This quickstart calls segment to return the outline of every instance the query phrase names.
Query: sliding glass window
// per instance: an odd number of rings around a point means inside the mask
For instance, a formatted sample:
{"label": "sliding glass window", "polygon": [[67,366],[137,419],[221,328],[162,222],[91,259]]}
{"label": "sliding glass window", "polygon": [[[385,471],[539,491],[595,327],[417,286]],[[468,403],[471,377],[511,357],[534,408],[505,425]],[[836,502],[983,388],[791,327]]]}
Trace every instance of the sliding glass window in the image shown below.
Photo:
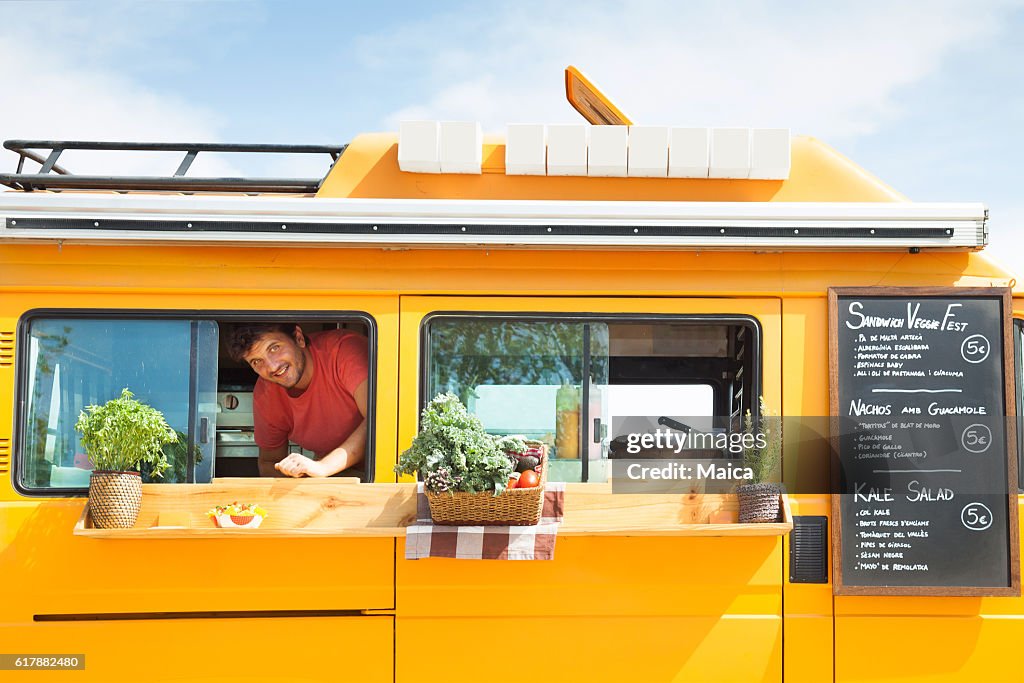
{"label": "sliding glass window", "polygon": [[553,457],[548,475],[555,481],[607,481],[610,459],[620,454],[612,429],[613,419],[634,416],[701,416],[720,430],[739,429],[742,413],[751,406],[755,411],[760,379],[760,339],[758,323],[748,316],[550,316],[452,313],[429,316],[424,323],[425,372],[421,405],[440,393],[454,392],[493,434],[516,434],[546,442]]}

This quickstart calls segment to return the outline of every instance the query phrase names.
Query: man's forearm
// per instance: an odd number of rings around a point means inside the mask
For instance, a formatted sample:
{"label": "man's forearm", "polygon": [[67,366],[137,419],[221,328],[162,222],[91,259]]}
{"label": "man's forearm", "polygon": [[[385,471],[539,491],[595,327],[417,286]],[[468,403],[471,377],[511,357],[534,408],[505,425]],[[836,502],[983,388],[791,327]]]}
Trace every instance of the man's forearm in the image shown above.
{"label": "man's forearm", "polygon": [[365,451],[367,427],[365,418],[360,424],[342,444],[320,459],[320,463],[325,471],[324,476],[330,476],[355,465],[363,461]]}
{"label": "man's forearm", "polygon": [[272,449],[259,448],[258,467],[259,473],[261,477],[285,476],[276,470],[275,464],[287,456],[288,450],[287,445]]}

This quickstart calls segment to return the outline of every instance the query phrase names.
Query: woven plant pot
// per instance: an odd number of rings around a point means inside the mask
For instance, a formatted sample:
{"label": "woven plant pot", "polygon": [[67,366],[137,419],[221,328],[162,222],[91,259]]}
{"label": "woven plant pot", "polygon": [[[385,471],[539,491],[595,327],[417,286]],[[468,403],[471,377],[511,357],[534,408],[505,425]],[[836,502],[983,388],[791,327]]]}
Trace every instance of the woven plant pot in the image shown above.
{"label": "woven plant pot", "polygon": [[142,493],[140,472],[130,471],[101,471],[92,471],[89,488],[89,510],[93,525],[97,528],[130,528],[134,526],[139,514]]}
{"label": "woven plant pot", "polygon": [[739,523],[773,523],[779,521],[781,487],[775,483],[758,483],[739,485],[736,490],[739,506]]}

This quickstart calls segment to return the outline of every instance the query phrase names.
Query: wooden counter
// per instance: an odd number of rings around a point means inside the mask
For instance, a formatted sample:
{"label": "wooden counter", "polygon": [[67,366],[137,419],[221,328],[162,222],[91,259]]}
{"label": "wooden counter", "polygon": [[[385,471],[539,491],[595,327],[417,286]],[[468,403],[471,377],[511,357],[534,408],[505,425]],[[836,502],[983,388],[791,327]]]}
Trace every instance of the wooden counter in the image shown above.
{"label": "wooden counter", "polygon": [[[168,539],[240,537],[401,537],[415,518],[415,484],[360,484],[354,479],[241,479],[216,479],[212,484],[144,484],[141,512],[134,529],[95,529],[88,520],[86,508],[74,529],[74,535],[107,539]],[[557,533],[566,536],[783,536],[794,528],[787,497],[782,495],[783,522],[763,524],[737,524],[737,498],[731,494],[611,494],[611,484],[578,484],[566,484],[564,520]],[[218,529],[205,511],[233,502],[258,504],[269,512],[259,529]]]}

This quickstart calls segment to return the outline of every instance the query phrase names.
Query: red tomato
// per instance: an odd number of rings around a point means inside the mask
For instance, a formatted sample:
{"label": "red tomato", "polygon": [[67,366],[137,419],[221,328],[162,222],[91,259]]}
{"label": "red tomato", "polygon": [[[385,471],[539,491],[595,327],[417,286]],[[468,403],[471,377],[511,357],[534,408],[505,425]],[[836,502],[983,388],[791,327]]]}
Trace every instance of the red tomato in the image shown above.
{"label": "red tomato", "polygon": [[527,470],[521,474],[516,488],[529,488],[537,486],[539,484],[540,478],[536,472],[532,470]]}
{"label": "red tomato", "polygon": [[507,485],[507,489],[512,489],[516,488],[519,478],[514,476],[512,478],[511,476]]}

